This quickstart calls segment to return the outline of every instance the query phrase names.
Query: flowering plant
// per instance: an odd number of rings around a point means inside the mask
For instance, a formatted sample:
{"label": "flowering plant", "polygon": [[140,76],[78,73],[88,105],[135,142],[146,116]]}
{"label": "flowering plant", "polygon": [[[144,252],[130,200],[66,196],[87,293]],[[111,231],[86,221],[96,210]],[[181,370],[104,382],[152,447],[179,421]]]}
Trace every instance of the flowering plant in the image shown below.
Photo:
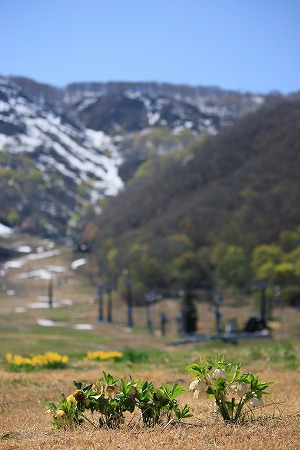
{"label": "flowering plant", "polygon": [[[103,372],[103,377],[99,379],[96,383],[87,385],[82,382],[74,382],[76,389],[72,394],[67,397],[63,394],[59,404],[57,406],[53,401],[47,402],[44,406],[48,407],[48,411],[53,417],[53,424],[56,428],[67,427],[72,429],[86,420],[94,425],[94,414],[98,413],[98,425],[101,427],[117,428],[125,421],[125,412],[133,413],[136,408],[140,409],[143,423],[147,426],[153,426],[162,422],[165,417],[171,422],[175,421],[174,416],[178,421],[191,416],[187,404],[181,409],[176,398],[186,389],[176,384],[172,386],[165,384],[156,389],[152,382],[134,380],[130,377],[129,381],[117,378],[108,373]],[[91,413],[90,419],[86,414],[86,410]]]}
{"label": "flowering plant", "polygon": [[220,414],[226,423],[236,423],[244,421],[247,415],[255,408],[264,406],[263,395],[269,395],[264,391],[274,382],[269,382],[259,381],[259,377],[250,372],[248,373],[242,373],[240,369],[241,363],[234,364],[230,361],[225,361],[224,357],[218,355],[218,358],[200,357],[200,364],[193,364],[185,368],[196,378],[190,385],[190,390],[194,391],[194,398],[198,398],[201,392],[207,394],[209,398],[214,398],[217,407],[216,412]]}
{"label": "flowering plant", "polygon": [[112,359],[114,360],[123,358],[123,353],[116,351],[102,351],[98,350],[100,351],[88,351],[85,358],[87,360],[95,360],[100,361]]}
{"label": "flowering plant", "polygon": [[6,353],[6,359],[8,366],[11,371],[19,371],[21,370],[32,371],[36,369],[43,368],[51,369],[64,368],[67,366],[68,358],[66,355],[61,355],[55,352],[50,352],[50,351],[40,355],[32,355],[29,357],[23,357],[19,355],[13,355],[10,353]]}

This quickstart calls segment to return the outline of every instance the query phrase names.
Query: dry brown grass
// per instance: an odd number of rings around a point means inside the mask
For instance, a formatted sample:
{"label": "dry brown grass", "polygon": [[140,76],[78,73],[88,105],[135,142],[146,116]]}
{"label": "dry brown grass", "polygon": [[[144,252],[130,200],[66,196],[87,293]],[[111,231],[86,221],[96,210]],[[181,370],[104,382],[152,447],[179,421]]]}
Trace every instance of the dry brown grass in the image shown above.
{"label": "dry brown grass", "polygon": [[[27,450],[50,449],[125,449],[152,449],[177,449],[186,448],[190,449],[255,450],[261,449],[268,450],[299,450],[300,424],[300,412],[299,408],[300,394],[300,371],[284,371],[280,373],[271,367],[262,367],[259,373],[262,379],[278,381],[271,389],[272,395],[268,404],[254,422],[241,426],[225,426],[221,421],[215,422],[212,415],[212,403],[207,400],[194,400],[189,392],[182,395],[181,403],[188,402],[193,408],[194,416],[180,425],[163,427],[157,426],[153,429],[144,429],[138,417],[127,423],[118,430],[93,429],[90,425],[85,425],[74,431],[60,431],[51,429],[51,418],[41,403],[50,400],[58,401],[61,392],[70,393],[73,388],[72,380],[78,378],[78,373],[75,369],[29,373],[9,373],[1,371],[0,401],[1,405],[0,417],[1,427],[1,434],[9,434],[9,439],[0,441],[0,448],[9,450],[18,449]],[[166,368],[160,368],[155,371],[141,369],[139,375],[156,383],[179,381]],[[98,368],[87,368],[84,374],[86,380],[95,381],[99,376]],[[187,386],[191,379],[186,373],[180,381]],[[247,370],[254,370],[254,367],[247,367]]]}

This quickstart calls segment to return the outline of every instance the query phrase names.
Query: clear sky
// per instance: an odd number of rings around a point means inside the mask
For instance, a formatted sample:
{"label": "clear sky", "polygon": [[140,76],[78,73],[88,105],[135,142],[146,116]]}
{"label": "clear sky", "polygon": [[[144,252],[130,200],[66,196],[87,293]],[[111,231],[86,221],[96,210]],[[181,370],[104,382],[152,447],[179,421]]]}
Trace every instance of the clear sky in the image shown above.
{"label": "clear sky", "polygon": [[277,90],[285,94],[300,90],[300,0],[0,0],[0,74],[26,76],[38,81],[62,87],[71,82],[88,81],[152,81],[205,86],[218,86],[222,88],[259,93],[266,93]]}

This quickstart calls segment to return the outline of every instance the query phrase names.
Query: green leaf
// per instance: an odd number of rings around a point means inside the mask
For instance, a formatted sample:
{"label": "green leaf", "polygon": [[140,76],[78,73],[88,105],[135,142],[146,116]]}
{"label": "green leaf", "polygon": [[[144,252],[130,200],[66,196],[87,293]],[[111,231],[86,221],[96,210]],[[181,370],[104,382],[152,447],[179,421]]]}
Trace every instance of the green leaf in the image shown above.
{"label": "green leaf", "polygon": [[92,388],[93,384],[91,384],[84,386],[82,389],[82,391],[86,393]]}
{"label": "green leaf", "polygon": [[186,370],[193,375],[202,375],[203,371],[201,369],[199,365],[195,364],[192,364],[188,366],[187,365]]}
{"label": "green leaf", "polygon": [[7,434],[3,434],[1,437],[1,440],[8,440],[10,437],[10,433],[5,433]]}
{"label": "green leaf", "polygon": [[103,371],[103,375],[107,384],[109,385],[114,384],[118,381],[118,378],[115,377],[110,374],[105,372],[106,371]]}
{"label": "green leaf", "polygon": [[176,398],[177,396],[181,394],[186,390],[185,387],[177,384],[174,384],[172,387],[171,393],[172,399]]}

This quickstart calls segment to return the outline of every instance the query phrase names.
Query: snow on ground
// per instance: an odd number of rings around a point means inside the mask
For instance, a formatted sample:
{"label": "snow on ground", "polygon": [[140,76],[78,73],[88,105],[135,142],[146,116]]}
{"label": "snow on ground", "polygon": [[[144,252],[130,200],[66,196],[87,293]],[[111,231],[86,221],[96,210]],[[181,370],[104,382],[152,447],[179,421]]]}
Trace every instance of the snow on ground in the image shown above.
{"label": "snow on ground", "polygon": [[54,273],[62,273],[67,271],[66,267],[64,266],[60,266],[52,265],[47,267],[47,270]]}
{"label": "snow on ground", "polygon": [[46,319],[37,319],[37,321],[38,325],[46,327],[59,326],[64,326],[67,324],[64,322],[56,322],[52,320]]}
{"label": "snow on ground", "polygon": [[13,233],[13,229],[4,225],[0,223],[0,237],[6,237],[12,234]]}
{"label": "snow on ground", "polygon": [[[41,319],[37,319],[38,326],[39,325],[45,327],[63,326],[67,326],[65,322],[57,322],[52,320],[40,318]],[[93,325],[89,324],[75,324],[73,327],[74,329],[79,330],[92,330],[94,329]]]}
{"label": "snow on ground", "polygon": [[79,330],[92,330],[94,329],[93,325],[89,324],[75,324],[73,327],[74,329]]}
{"label": "snow on ground", "polygon": [[72,270],[76,270],[79,267],[85,264],[88,261],[84,258],[83,258],[76,260],[71,263],[71,268]]}
{"label": "snow on ground", "polygon": [[[45,302],[32,302],[27,304],[27,307],[30,309],[49,309],[49,301]],[[57,308],[58,306],[56,302],[52,302],[52,308]]]}
{"label": "snow on ground", "polygon": [[[57,302],[61,305],[65,305],[69,306],[73,304],[73,300],[67,299],[61,299]],[[49,301],[49,297],[47,296],[38,296],[37,299],[40,302],[47,302]]]}
{"label": "snow on ground", "polygon": [[[50,250],[45,252],[34,254],[36,253],[31,253],[26,256],[22,258],[19,258],[15,260],[10,260],[6,262],[3,266],[3,269],[6,271],[11,268],[20,269],[29,259],[30,261],[34,260],[38,260],[50,257],[59,255],[61,251],[57,250]],[[58,271],[62,271],[60,270],[55,270],[54,268],[53,272]],[[48,266],[51,267],[58,267],[56,266]],[[48,271],[50,270],[48,267]]]}
{"label": "snow on ground", "polygon": [[6,262],[3,266],[4,270],[7,270],[11,268],[15,268],[17,269],[22,267],[25,262],[25,260],[20,258],[21,259],[15,260],[11,260]]}
{"label": "snow on ground", "polygon": [[[27,304],[27,308],[32,309],[49,309],[49,297],[47,296],[38,296],[36,302],[32,302]],[[58,308],[64,306],[69,306],[73,305],[73,301],[69,299],[57,299],[55,298],[52,303],[52,308]]]}
{"label": "snow on ground", "polygon": [[51,250],[43,253],[35,254],[33,253],[27,256],[28,260],[37,260],[46,258],[59,255],[60,253],[60,251],[58,250]]}
{"label": "snow on ground", "polygon": [[17,277],[24,279],[32,279],[30,278],[38,279],[49,280],[52,278],[52,274],[49,270],[45,269],[36,269],[38,270],[34,270],[27,272],[19,274],[19,276]]}
{"label": "snow on ground", "polygon": [[32,248],[30,246],[26,245],[19,245],[21,246],[17,246],[16,249],[18,252],[23,253],[28,253],[32,252]]}
{"label": "snow on ground", "polygon": [[107,135],[102,131],[98,131],[91,129],[86,129],[86,133],[93,143],[97,148],[102,149],[106,147],[110,147],[112,143],[112,141],[111,137]]}
{"label": "snow on ground", "polygon": [[23,278],[24,279],[28,278],[43,279],[48,280],[52,278],[53,274],[58,273],[63,273],[67,271],[66,267],[62,266],[48,266],[47,268],[43,269],[39,269],[26,272],[19,274],[19,278]]}

